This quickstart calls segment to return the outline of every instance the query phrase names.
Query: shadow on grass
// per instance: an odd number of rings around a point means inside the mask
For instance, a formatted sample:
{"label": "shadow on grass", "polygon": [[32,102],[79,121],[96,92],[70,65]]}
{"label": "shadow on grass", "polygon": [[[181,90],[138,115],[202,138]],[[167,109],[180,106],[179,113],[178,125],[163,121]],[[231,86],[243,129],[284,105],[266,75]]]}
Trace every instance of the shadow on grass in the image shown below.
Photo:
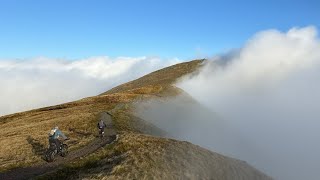
{"label": "shadow on grass", "polygon": [[44,144],[40,143],[40,141],[35,139],[30,136],[28,136],[26,140],[27,140],[27,141],[32,147],[32,151],[35,155],[40,156],[43,160],[43,156],[47,148],[46,147]]}
{"label": "shadow on grass", "polygon": [[66,165],[59,169],[58,171],[39,176],[34,179],[39,180],[48,180],[63,179],[68,180],[79,179],[86,177],[89,179],[92,178],[98,178],[99,180],[99,177],[94,177],[98,174],[101,174],[105,176],[106,176],[110,175],[114,167],[122,163],[125,159],[127,155],[125,154],[114,154],[110,157],[99,159],[94,158],[92,159],[87,159],[87,161],[83,163],[76,164],[70,165]]}

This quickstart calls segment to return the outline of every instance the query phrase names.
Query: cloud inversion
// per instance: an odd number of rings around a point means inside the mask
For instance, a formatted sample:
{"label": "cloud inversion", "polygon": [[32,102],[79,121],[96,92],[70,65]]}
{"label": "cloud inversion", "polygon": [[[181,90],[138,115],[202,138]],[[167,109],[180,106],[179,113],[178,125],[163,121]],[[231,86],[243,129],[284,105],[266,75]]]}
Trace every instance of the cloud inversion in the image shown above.
{"label": "cloud inversion", "polygon": [[158,58],[146,57],[131,58],[127,57],[112,58],[106,57],[94,57],[75,61],[59,59],[38,58],[27,60],[0,60],[0,81],[1,85],[0,92],[1,96],[0,103],[0,115],[3,115],[45,106],[53,105],[70,101],[77,100],[84,97],[97,95],[117,85],[134,79],[160,68],[180,62],[180,60],[176,59],[163,60]]}

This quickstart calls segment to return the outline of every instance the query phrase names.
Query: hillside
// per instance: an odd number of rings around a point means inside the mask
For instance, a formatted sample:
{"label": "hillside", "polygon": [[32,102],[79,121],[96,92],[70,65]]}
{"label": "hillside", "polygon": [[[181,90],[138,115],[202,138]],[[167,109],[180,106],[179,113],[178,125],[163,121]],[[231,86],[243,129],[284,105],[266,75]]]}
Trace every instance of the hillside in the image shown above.
{"label": "hillside", "polygon": [[[34,178],[45,179],[149,179],[271,179],[245,162],[218,154],[187,142],[164,138],[165,132],[135,115],[134,104],[155,98],[163,100],[183,94],[187,100],[194,101],[180,89],[174,86],[174,82],[184,75],[197,72],[205,60],[197,60],[189,62],[182,63],[159,70],[133,81],[123,84],[97,96],[85,98],[77,101],[0,117],[0,161],[0,179]],[[70,139],[69,143],[71,154],[75,154],[73,158],[59,159],[55,166],[47,163],[42,159],[42,155],[48,145],[47,138],[48,131],[55,125],[59,125],[59,127]],[[96,124],[101,115],[108,113],[113,124],[107,130],[109,136],[105,142],[97,139]],[[108,144],[109,137],[114,137],[116,133],[118,138],[113,143]],[[30,171],[43,168],[40,172],[31,174]]]}
{"label": "hillside", "polygon": [[165,87],[173,84],[178,79],[186,74],[195,73],[197,72],[195,70],[203,64],[205,60],[201,59],[202,60],[196,60],[182,63],[168,67],[156,71],[137,79],[121,85],[111,89],[104,93],[101,94],[103,95],[108,94],[125,92],[125,91],[137,89],[138,88],[154,86],[158,86],[160,85]]}

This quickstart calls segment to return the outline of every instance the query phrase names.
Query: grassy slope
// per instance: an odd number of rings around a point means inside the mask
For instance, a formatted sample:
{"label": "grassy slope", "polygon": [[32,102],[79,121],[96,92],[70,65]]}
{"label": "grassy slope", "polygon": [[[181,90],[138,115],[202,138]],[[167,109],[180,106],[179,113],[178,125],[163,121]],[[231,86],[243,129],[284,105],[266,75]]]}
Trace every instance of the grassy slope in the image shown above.
{"label": "grassy slope", "polygon": [[184,75],[197,72],[196,69],[203,64],[204,60],[200,60],[196,60],[188,62],[180,63],[180,64],[161,69],[144,76],[140,78],[121,85],[111,89],[101,95],[107,94],[118,93],[143,87],[149,87],[161,85],[162,86],[167,86],[172,84],[178,79]]}
{"label": "grassy slope", "polygon": [[[200,147],[188,143],[147,135],[152,134],[161,135],[163,132],[133,115],[131,105],[134,101],[152,98],[159,98],[175,96],[183,91],[171,85],[181,76],[193,72],[202,64],[202,60],[179,64],[160,70],[112,89],[100,95],[61,105],[34,110],[16,114],[0,117],[0,145],[0,172],[15,167],[25,167],[37,163],[44,163],[41,158],[41,154],[47,145],[47,134],[49,129],[56,124],[71,138],[70,144],[73,149],[81,148],[94,139],[96,132],[95,125],[101,112],[109,111],[113,115],[116,128],[120,135],[119,142],[101,149],[87,157],[71,162],[54,175],[63,178],[121,178],[144,178],[148,179],[152,177],[167,179],[182,177],[187,178],[203,178],[207,179],[214,177],[218,179],[252,179],[267,178],[262,174],[242,161],[226,157],[206,150]],[[50,178],[53,174],[49,174],[43,178]]]}

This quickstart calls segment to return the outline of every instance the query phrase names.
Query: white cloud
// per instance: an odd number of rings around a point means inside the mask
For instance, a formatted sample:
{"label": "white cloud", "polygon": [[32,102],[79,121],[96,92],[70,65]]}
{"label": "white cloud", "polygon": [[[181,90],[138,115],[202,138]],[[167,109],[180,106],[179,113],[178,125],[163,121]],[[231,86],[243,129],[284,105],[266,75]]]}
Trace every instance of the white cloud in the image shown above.
{"label": "white cloud", "polygon": [[[187,78],[177,85],[189,93],[196,99],[223,117],[227,128],[224,132],[210,131],[211,136],[220,136],[220,142],[204,143],[198,140],[194,142],[225,154],[233,156],[246,161],[277,179],[317,179],[320,175],[318,168],[320,147],[319,139],[320,115],[319,109],[320,105],[320,44],[315,27],[307,27],[303,28],[294,28],[285,33],[274,30],[270,30],[258,33],[251,39],[236,53],[226,58],[216,57],[206,65],[198,76]],[[213,127],[220,124],[211,123]]]}
{"label": "white cloud", "polygon": [[62,59],[49,59],[44,57],[27,60],[0,60],[0,82],[1,86],[0,91],[1,96],[0,103],[0,115],[3,115],[20,111],[67,102],[90,96],[97,95],[115,86],[134,79],[158,69],[181,61],[177,59],[170,59],[166,60],[155,57],[136,57],[138,58],[124,57],[113,58],[105,57],[95,57],[74,61],[70,61]]}

